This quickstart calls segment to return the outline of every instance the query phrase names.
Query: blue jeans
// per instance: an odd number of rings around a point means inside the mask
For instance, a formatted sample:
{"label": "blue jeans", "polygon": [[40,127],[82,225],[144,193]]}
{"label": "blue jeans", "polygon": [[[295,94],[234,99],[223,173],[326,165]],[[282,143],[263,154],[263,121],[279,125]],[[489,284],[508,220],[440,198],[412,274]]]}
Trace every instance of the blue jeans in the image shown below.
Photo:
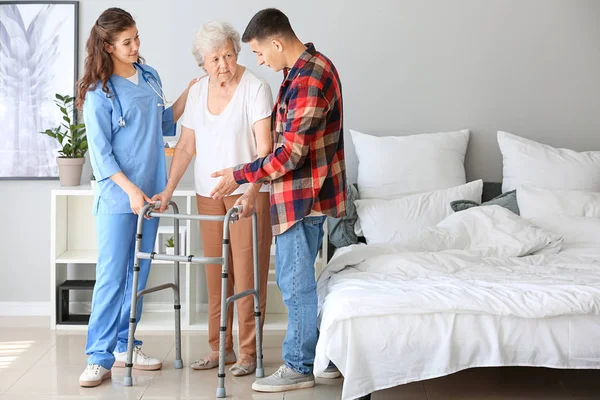
{"label": "blue jeans", "polygon": [[[115,361],[114,352],[125,352],[127,349],[132,290],[133,267],[135,255],[135,239],[138,215],[132,214],[97,215],[96,220],[96,229],[99,253],[96,269],[96,283],[94,287],[92,302],[92,311],[89,322],[86,349],[86,353],[89,357],[88,364],[97,364],[107,369],[111,369]],[[144,221],[141,252],[149,252],[153,250],[159,222],[158,217]],[[137,291],[145,289],[150,269],[150,260],[141,260]],[[136,321],[140,320],[142,311],[143,297],[137,303]],[[134,340],[134,345],[141,345],[142,341]]]}
{"label": "blue jeans", "polygon": [[285,364],[298,373],[307,374],[312,374],[318,334],[317,326],[318,304],[314,264],[323,238],[323,226],[326,216],[306,217],[287,230],[276,237],[276,273],[277,283],[288,311],[288,326],[282,349],[282,354]]}

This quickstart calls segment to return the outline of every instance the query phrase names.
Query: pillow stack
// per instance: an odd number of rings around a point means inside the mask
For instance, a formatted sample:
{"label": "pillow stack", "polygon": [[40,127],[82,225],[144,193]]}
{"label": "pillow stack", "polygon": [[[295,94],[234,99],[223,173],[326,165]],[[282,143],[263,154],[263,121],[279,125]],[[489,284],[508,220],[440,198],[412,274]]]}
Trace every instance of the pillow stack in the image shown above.
{"label": "pillow stack", "polygon": [[517,201],[521,216],[528,219],[541,228],[562,235],[564,240],[563,250],[575,250],[580,253],[588,249],[596,252],[600,245],[600,151],[579,152],[569,149],[556,148],[501,131],[498,134],[498,141],[503,158],[503,191],[516,190]]}
{"label": "pillow stack", "polygon": [[465,156],[469,139],[469,130],[400,136],[378,137],[350,130],[355,147],[358,160],[358,186],[359,198],[355,203],[359,223],[368,244],[396,243],[403,239],[414,236],[424,229],[435,226],[452,213],[451,202],[460,199],[481,202],[483,184],[482,180],[467,183],[464,165]]}
{"label": "pillow stack", "polygon": [[425,229],[436,225],[453,212],[476,206],[500,205],[546,229],[564,236],[564,248],[600,248],[600,151],[578,152],[570,149],[556,148],[501,131],[497,137],[503,160],[503,194],[481,205],[483,181],[479,180],[467,184],[464,163],[469,137],[469,130],[399,136],[378,137],[350,130],[358,159],[358,199],[353,202],[357,212],[347,219],[353,224],[356,220],[357,233],[363,235],[369,244],[392,244],[417,234]]}

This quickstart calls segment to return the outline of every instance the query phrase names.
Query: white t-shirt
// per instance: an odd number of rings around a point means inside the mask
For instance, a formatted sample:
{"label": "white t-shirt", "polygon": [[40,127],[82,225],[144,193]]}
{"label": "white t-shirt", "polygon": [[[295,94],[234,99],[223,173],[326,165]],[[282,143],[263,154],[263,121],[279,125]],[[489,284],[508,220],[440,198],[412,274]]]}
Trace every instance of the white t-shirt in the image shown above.
{"label": "white t-shirt", "polygon": [[139,81],[139,77],[138,75],[137,68],[135,74],[130,77],[126,78],[127,79],[136,85],[138,85]]}
{"label": "white t-shirt", "polygon": [[[271,115],[273,104],[273,100],[270,86],[265,82],[246,69],[228,105],[219,115],[212,114],[208,108],[208,90],[209,78],[202,79],[190,88],[181,124],[186,127],[195,131],[196,150],[195,173],[195,190],[199,195],[207,197],[221,178],[211,178],[210,174],[225,168],[234,167],[239,164],[252,162],[258,158],[256,141],[253,130],[254,123]],[[248,188],[249,184],[243,184],[233,194],[243,194]],[[268,186],[264,185],[260,191],[269,191]]]}

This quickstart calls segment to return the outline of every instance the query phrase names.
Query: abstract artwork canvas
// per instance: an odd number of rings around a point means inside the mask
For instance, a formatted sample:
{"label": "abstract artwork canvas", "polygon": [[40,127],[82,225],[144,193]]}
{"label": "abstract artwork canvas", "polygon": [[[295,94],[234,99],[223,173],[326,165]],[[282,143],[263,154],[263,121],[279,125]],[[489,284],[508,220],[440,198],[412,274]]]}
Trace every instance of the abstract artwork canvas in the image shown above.
{"label": "abstract artwork canvas", "polygon": [[56,140],[40,133],[48,129],[53,129],[63,123],[60,110],[54,103],[56,93],[75,97],[77,75],[78,1],[41,2],[35,1],[0,1],[0,179],[58,179],[58,170],[56,160],[59,145]]}

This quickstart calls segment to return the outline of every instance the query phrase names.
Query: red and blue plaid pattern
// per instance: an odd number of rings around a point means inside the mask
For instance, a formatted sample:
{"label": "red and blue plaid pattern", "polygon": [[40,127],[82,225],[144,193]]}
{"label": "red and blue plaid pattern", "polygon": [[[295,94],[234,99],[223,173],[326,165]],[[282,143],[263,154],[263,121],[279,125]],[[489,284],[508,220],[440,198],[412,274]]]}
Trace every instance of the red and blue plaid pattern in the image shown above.
{"label": "red and blue plaid pattern", "polygon": [[338,73],[331,61],[316,50],[312,43],[308,43],[307,48],[284,79],[271,118],[274,152],[249,164],[238,165],[234,170],[234,178],[240,184],[251,182],[271,182],[270,193],[272,230],[274,235],[281,234],[313,211],[337,218],[345,215],[346,181],[343,134],[341,85]]}

